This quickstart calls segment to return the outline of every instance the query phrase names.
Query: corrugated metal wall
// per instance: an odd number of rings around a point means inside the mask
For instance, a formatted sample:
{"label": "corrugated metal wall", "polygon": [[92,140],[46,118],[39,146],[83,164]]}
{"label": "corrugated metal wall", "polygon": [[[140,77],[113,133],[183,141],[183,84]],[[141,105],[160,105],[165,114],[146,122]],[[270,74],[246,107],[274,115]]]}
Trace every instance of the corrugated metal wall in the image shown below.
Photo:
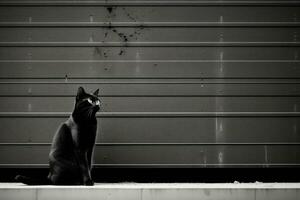
{"label": "corrugated metal wall", "polygon": [[89,90],[100,88],[103,104],[103,112],[99,114],[98,138],[95,153],[95,165],[100,166],[170,166],[174,167],[237,166],[300,166],[300,85],[299,45],[300,19],[300,1],[248,1],[240,0],[206,1],[202,0],[180,1],[176,0],[164,1],[121,1],[69,1],[21,0],[19,1],[0,1],[0,166],[5,167],[38,166],[46,166],[51,139],[59,124],[67,118],[73,107],[75,94],[78,86],[83,86]]}

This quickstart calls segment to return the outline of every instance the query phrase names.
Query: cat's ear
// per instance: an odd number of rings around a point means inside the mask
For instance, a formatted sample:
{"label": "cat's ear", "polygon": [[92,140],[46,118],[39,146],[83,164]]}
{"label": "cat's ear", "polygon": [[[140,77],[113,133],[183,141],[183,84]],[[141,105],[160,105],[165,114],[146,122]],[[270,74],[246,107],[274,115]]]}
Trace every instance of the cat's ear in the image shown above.
{"label": "cat's ear", "polygon": [[98,96],[99,90],[98,88],[93,94],[96,96]]}
{"label": "cat's ear", "polygon": [[84,87],[79,87],[77,93],[76,99],[80,99],[86,94],[84,89],[82,88]]}

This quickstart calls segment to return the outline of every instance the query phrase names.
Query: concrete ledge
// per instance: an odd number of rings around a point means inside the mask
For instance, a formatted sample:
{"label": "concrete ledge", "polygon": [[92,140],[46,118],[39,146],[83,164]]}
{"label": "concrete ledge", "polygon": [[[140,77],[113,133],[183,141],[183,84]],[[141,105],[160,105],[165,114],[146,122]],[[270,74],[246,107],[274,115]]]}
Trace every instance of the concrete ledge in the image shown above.
{"label": "concrete ledge", "polygon": [[38,200],[50,200],[87,199],[92,200],[96,199],[119,200],[161,200],[159,199],[165,200],[169,199],[176,200],[187,200],[191,199],[212,200],[222,200],[226,199],[235,200],[272,200],[300,200],[300,183],[247,183],[237,184],[233,183],[223,184],[184,183],[160,184],[121,183],[111,184],[97,184],[94,186],[28,186],[18,183],[0,183],[0,200],[9,200],[18,199],[27,200],[31,199]]}

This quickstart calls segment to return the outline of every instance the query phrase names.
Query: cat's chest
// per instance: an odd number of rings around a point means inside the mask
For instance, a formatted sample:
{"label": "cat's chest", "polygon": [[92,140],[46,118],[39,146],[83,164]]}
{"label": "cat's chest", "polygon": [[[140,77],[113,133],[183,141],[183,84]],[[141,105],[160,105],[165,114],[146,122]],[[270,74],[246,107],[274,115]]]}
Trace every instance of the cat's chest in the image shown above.
{"label": "cat's chest", "polygon": [[96,129],[93,127],[86,127],[72,126],[70,129],[72,135],[79,139],[79,140],[84,141],[90,143],[94,143],[95,138],[96,134]]}

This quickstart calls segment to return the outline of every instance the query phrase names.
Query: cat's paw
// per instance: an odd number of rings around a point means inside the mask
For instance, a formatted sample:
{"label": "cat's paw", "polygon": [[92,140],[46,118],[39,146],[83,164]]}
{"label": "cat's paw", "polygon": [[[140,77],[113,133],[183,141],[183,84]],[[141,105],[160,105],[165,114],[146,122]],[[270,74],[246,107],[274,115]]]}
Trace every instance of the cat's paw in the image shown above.
{"label": "cat's paw", "polygon": [[84,185],[89,186],[93,186],[94,184],[94,183],[91,179],[87,179],[89,180],[84,181]]}

